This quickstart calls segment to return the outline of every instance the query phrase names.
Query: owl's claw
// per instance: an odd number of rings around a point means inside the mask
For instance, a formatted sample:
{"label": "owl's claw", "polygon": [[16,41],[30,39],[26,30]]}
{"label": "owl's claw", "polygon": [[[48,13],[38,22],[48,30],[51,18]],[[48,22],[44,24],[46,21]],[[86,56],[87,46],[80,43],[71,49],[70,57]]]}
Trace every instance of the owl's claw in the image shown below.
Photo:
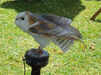
{"label": "owl's claw", "polygon": [[38,53],[42,54],[43,52],[41,48],[39,46],[38,51]]}

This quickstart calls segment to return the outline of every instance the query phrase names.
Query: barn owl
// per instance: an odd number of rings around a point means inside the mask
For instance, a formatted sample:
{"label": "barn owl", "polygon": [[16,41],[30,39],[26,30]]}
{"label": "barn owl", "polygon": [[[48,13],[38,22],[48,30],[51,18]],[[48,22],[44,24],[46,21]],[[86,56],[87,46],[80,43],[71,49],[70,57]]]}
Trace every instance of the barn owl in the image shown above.
{"label": "barn owl", "polygon": [[65,17],[55,15],[51,14],[37,14],[27,11],[23,11],[25,12],[21,12],[16,16],[15,23],[15,24],[25,32],[31,35],[32,35],[32,36],[40,45],[39,50],[41,50],[47,46],[50,42],[53,42],[60,47],[63,52],[67,52],[67,51],[72,44],[73,44],[75,40],[79,40],[82,39],[82,35],[81,34],[77,29],[72,26],[71,25],[71,21],[72,23],[71,19],[69,19]]}

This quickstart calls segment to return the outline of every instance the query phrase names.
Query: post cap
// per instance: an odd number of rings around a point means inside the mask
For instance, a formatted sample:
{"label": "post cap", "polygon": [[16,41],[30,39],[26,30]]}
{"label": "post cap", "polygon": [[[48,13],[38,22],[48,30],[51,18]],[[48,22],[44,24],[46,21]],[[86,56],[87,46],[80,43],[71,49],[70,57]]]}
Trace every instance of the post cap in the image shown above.
{"label": "post cap", "polygon": [[48,63],[49,53],[43,50],[42,51],[41,55],[38,51],[38,49],[35,49],[33,48],[31,49],[26,52],[24,58],[25,56],[25,60],[28,65],[32,67],[43,67],[47,65]]}

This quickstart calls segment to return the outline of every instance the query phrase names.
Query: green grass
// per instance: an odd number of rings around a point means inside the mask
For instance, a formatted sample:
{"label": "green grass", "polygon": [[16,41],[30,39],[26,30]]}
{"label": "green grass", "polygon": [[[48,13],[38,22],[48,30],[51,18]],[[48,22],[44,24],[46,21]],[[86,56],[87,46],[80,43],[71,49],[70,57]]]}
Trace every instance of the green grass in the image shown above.
{"label": "green grass", "polygon": [[[44,2],[37,1],[37,0],[30,3],[23,1],[14,2],[9,0],[0,0],[0,75],[23,75],[23,66],[22,57],[26,51],[27,50],[34,47],[35,48],[39,47],[38,46],[37,42],[30,36],[27,34],[21,31],[14,23],[14,21],[16,14],[20,13],[19,12],[28,10],[37,13],[52,13],[57,15],[64,16],[71,18],[73,20],[72,25],[77,28],[79,29],[83,36],[83,39],[87,46],[87,48],[84,53],[81,47],[80,49],[80,44],[79,42],[75,42],[75,43],[67,53],[63,54],[60,53],[60,49],[52,43],[46,48],[45,48],[50,54],[49,64],[44,68],[41,70],[42,75],[101,75],[101,21],[101,14],[97,17],[96,21],[91,21],[89,20],[92,15],[101,7],[101,1],[93,0],[88,1],[84,0],[43,0]],[[31,70],[28,65],[27,68],[27,75],[30,75],[30,72]],[[89,48],[92,47],[94,48]]]}

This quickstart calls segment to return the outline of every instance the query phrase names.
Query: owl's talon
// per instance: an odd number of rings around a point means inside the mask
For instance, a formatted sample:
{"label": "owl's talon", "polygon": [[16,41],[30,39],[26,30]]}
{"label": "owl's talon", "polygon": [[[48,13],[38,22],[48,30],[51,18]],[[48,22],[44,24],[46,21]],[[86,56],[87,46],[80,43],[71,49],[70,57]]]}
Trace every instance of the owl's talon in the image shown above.
{"label": "owl's talon", "polygon": [[41,48],[39,46],[38,51],[38,53],[42,54],[43,52]]}

